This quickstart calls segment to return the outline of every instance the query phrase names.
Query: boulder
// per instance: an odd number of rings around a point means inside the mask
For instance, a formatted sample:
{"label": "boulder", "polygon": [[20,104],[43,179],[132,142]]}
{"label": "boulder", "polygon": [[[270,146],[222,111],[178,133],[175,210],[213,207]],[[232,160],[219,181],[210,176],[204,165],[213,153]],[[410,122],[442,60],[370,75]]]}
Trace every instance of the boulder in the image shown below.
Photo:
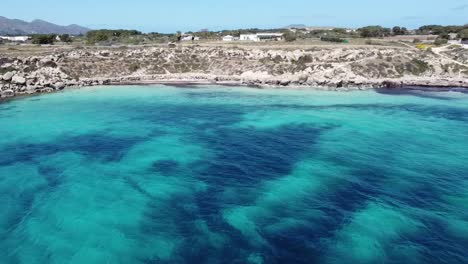
{"label": "boulder", "polygon": [[11,82],[16,84],[20,84],[22,85],[26,84],[26,79],[23,77],[19,75],[15,75],[11,78]]}
{"label": "boulder", "polygon": [[39,89],[42,88],[43,88],[43,87],[35,85],[30,85],[26,86],[26,91],[34,91],[34,92]]}
{"label": "boulder", "polygon": [[57,65],[53,60],[48,58],[43,58],[45,59],[40,60],[40,65],[44,67],[48,67],[55,68],[57,67]]}
{"label": "boulder", "polygon": [[2,80],[9,81],[13,78],[14,74],[13,72],[8,72],[4,74],[2,78],[4,79]]}
{"label": "boulder", "polygon": [[279,81],[279,84],[282,86],[286,86],[290,84],[292,82],[288,79],[283,79]]}
{"label": "boulder", "polygon": [[41,88],[40,92],[45,93],[50,93],[54,91],[54,89],[50,87],[46,87],[42,89]]}
{"label": "boulder", "polygon": [[56,90],[60,90],[65,88],[65,84],[62,82],[58,82],[52,85],[54,89],[55,88]]}
{"label": "boulder", "polygon": [[16,94],[15,93],[13,90],[9,89],[7,90],[6,90],[2,92],[0,92],[1,97],[5,98],[8,97],[12,97]]}

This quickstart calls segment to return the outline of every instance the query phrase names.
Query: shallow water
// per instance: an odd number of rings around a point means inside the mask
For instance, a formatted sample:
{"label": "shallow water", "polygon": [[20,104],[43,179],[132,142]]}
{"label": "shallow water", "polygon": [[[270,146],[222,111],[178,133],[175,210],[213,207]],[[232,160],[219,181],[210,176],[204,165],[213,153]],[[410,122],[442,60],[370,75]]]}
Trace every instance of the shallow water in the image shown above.
{"label": "shallow water", "polygon": [[287,90],[216,87],[179,88],[162,86],[88,88],[0,103],[0,263],[341,263],[468,263],[468,94],[452,92],[433,93],[427,92],[395,93],[368,91],[342,93],[305,90]]}

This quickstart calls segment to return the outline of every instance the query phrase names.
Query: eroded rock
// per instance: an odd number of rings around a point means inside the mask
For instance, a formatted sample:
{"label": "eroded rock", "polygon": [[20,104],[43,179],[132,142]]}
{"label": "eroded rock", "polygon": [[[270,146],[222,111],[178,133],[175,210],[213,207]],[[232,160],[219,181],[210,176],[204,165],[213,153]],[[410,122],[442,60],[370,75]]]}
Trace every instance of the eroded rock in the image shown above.
{"label": "eroded rock", "polygon": [[23,76],[19,75],[14,75],[11,80],[12,83],[23,85],[26,84],[26,80]]}
{"label": "eroded rock", "polygon": [[2,77],[3,80],[7,81],[11,81],[11,80],[15,74],[13,73],[15,72],[9,72],[5,73]]}
{"label": "eroded rock", "polygon": [[6,98],[15,96],[15,92],[11,89],[6,89],[8,90],[1,91],[0,94],[2,98]]}

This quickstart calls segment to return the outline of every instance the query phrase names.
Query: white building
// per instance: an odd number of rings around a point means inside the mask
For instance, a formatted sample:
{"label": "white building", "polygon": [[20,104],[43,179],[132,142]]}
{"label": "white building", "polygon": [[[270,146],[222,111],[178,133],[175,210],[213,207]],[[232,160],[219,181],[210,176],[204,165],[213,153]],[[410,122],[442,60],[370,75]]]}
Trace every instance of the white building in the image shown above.
{"label": "white building", "polygon": [[449,40],[455,40],[457,38],[458,34],[456,33],[449,33],[448,36],[449,36]]}
{"label": "white building", "polygon": [[221,39],[224,41],[230,42],[234,41],[238,41],[239,39],[239,37],[236,37],[229,35],[225,36]]}
{"label": "white building", "polygon": [[24,42],[30,39],[30,37],[28,36],[0,36],[0,39],[6,40],[14,42]]}
{"label": "white building", "polygon": [[283,39],[283,33],[259,33],[257,34],[256,34],[259,40],[270,40],[279,41]]}
{"label": "white building", "polygon": [[181,39],[181,41],[199,41],[200,39],[199,37],[191,35],[183,35]]}
{"label": "white building", "polygon": [[260,40],[256,34],[241,34],[240,36],[240,40],[243,41],[255,41],[255,42]]}
{"label": "white building", "polygon": [[243,41],[252,41],[256,42],[261,41],[279,41],[283,39],[283,33],[258,33],[256,34],[241,34],[240,36],[240,40]]}

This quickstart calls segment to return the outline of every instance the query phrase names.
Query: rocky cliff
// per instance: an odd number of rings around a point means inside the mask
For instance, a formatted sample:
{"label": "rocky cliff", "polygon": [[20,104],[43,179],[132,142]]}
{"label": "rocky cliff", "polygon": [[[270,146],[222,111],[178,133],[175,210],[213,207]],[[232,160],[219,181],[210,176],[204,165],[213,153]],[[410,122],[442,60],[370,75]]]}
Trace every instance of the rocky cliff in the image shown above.
{"label": "rocky cliff", "polygon": [[362,46],[348,47],[344,46],[314,47],[303,49],[247,47],[181,46],[180,47],[90,48],[78,48],[63,50],[56,50],[51,53],[30,55],[21,53],[9,54],[0,54],[0,87],[2,97],[41,92],[49,92],[69,86],[76,86],[127,83],[145,83],[171,81],[186,81],[231,82],[250,85],[303,86],[336,88],[371,88],[387,86],[395,87],[408,85],[468,87],[468,65],[465,65],[467,49],[454,49],[439,51],[420,51],[416,49],[395,47]]}

